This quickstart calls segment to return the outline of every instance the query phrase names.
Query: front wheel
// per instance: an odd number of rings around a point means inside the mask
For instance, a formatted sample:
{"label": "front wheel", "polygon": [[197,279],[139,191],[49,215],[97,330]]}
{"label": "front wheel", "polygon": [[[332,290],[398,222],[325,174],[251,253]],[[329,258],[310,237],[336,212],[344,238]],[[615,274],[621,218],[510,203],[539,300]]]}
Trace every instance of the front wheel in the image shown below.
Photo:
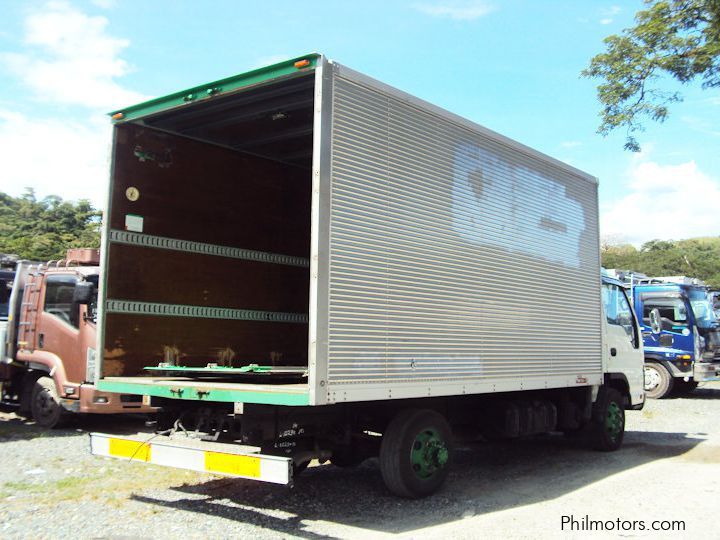
{"label": "front wheel", "polygon": [[644,365],[644,387],[647,397],[654,399],[661,399],[669,395],[673,389],[674,379],[665,367],[659,363],[650,361],[646,361]]}
{"label": "front wheel", "polygon": [[613,388],[602,387],[593,408],[593,413],[588,433],[591,445],[594,449],[602,451],[614,451],[620,448],[624,438],[625,418],[622,394]]}
{"label": "front wheel", "polygon": [[399,496],[409,498],[419,498],[427,496],[438,490],[447,478],[452,454],[452,435],[450,427],[443,416],[431,410],[406,409],[397,414],[383,433],[379,456],[381,474],[386,485],[390,491]]}
{"label": "front wheel", "polygon": [[54,380],[46,375],[37,379],[34,384],[30,405],[32,416],[36,423],[41,426],[50,429],[62,426],[68,418],[68,414],[60,403]]}

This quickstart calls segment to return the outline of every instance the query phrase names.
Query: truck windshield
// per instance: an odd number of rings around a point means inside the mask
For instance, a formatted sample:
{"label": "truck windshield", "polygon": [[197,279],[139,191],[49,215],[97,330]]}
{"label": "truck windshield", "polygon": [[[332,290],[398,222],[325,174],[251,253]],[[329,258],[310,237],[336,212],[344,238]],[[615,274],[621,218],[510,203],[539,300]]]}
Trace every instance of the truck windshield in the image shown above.
{"label": "truck windshield", "polygon": [[691,290],[689,294],[691,306],[696,319],[697,323],[700,328],[711,328],[717,325],[719,321],[717,319],[711,303],[708,299],[706,291],[696,290]]}
{"label": "truck windshield", "polygon": [[643,324],[650,327],[650,314],[653,309],[657,309],[659,313],[662,331],[673,332],[681,332],[688,327],[688,316],[685,302],[681,297],[664,296],[640,295],[643,302]]}

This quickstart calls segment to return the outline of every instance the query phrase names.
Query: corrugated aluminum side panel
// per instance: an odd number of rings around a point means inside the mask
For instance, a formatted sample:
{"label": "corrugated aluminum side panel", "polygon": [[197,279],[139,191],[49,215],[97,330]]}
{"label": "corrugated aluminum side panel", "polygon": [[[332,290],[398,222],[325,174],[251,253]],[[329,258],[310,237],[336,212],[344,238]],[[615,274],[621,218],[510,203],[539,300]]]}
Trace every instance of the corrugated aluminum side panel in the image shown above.
{"label": "corrugated aluminum side panel", "polygon": [[386,91],[335,74],[333,85],[333,108],[331,176],[328,374],[328,389],[363,384],[387,386],[418,383],[418,395],[427,395],[428,383],[544,379],[601,373],[601,346],[597,196],[596,184],[564,167],[513,147],[501,139],[470,128]]}

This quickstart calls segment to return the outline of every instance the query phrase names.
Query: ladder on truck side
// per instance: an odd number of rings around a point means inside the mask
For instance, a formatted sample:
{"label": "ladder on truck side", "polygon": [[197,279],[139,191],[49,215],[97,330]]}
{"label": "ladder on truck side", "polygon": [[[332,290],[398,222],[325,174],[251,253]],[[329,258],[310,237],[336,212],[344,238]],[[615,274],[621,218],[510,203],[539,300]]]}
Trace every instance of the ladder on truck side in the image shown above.
{"label": "ladder on truck side", "polygon": [[40,265],[29,267],[26,278],[24,292],[21,300],[17,343],[18,349],[27,349],[32,350],[36,348],[38,314],[40,307],[40,293],[42,286],[43,267]]}

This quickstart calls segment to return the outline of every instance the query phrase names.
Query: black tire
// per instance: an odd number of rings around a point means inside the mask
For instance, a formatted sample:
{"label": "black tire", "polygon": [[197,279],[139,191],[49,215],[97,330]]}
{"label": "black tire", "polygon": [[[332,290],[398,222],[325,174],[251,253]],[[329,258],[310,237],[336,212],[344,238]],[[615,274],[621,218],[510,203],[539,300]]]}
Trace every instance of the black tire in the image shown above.
{"label": "black tire", "polygon": [[32,410],[31,406],[33,393],[38,374],[27,374],[22,382],[18,414],[26,419],[32,419]]}
{"label": "black tire", "polygon": [[622,444],[624,437],[625,424],[624,401],[621,393],[612,388],[602,387],[593,408],[592,418],[588,430],[589,445],[596,450],[609,452],[619,449]]}
{"label": "black tire", "polygon": [[682,396],[690,393],[696,389],[699,383],[695,381],[685,381],[681,379],[674,381],[673,394]]}
{"label": "black tire", "polygon": [[672,392],[674,384],[674,379],[665,367],[660,363],[652,361],[646,361],[644,367],[645,371],[644,384],[646,396],[652,399],[661,399],[667,397]]}
{"label": "black tire", "polygon": [[30,407],[33,419],[38,425],[50,429],[60,427],[68,421],[69,413],[61,406],[53,378],[44,376],[36,379],[32,392]]}
{"label": "black tire", "polygon": [[427,496],[438,490],[447,478],[452,459],[453,442],[451,429],[442,415],[431,410],[406,409],[397,414],[387,427],[382,438],[379,457],[381,474],[386,485],[391,492],[399,496],[409,498],[419,498]]}

